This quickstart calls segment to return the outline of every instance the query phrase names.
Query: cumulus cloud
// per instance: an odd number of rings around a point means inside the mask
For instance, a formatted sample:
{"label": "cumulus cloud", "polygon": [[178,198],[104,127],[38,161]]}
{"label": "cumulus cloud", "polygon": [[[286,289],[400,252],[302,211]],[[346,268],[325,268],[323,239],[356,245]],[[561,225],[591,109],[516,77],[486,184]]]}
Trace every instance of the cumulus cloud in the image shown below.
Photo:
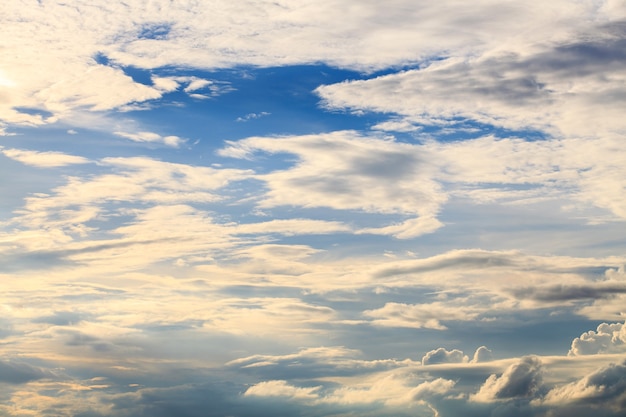
{"label": "cumulus cloud", "polygon": [[553,389],[547,393],[543,401],[545,404],[565,405],[569,403],[581,405],[602,405],[608,408],[612,408],[618,411],[623,411],[626,406],[626,361],[617,364],[613,363],[603,367],[585,376],[579,380]]}
{"label": "cumulus cloud", "polygon": [[542,386],[543,366],[541,360],[535,356],[521,357],[519,361],[511,365],[499,376],[492,374],[485,382],[477,393],[471,397],[473,400],[478,402],[485,401],[502,400],[518,398],[532,398]]}
{"label": "cumulus cloud", "polygon": [[468,362],[468,357],[464,355],[462,351],[456,349],[449,351],[444,348],[440,348],[428,352],[422,357],[421,364],[426,365],[445,363],[463,363]]}
{"label": "cumulus cloud", "polygon": [[473,363],[479,363],[491,361],[493,357],[492,355],[492,351],[490,350],[485,346],[479,346],[481,347],[477,348],[475,352],[471,361]]}
{"label": "cumulus cloud", "polygon": [[573,340],[568,355],[573,356],[606,353],[619,353],[626,352],[626,326],[622,323],[602,323],[597,327],[596,332],[592,330],[584,333]]}

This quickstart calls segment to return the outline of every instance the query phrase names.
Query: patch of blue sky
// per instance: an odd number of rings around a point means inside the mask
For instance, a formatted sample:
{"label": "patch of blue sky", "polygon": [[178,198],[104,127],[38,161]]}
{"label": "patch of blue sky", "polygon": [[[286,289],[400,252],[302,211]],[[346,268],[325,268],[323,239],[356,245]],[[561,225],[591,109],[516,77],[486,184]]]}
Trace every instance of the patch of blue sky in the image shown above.
{"label": "patch of blue sky", "polygon": [[147,23],[141,26],[138,31],[137,39],[148,39],[163,40],[167,39],[172,27],[171,23],[165,22],[161,22],[159,23]]}
{"label": "patch of blue sky", "polygon": [[[580,334],[593,327],[596,322],[582,317],[571,309],[567,310],[562,308],[546,308],[534,310],[512,310],[508,312],[500,311],[495,319],[487,322],[477,321],[453,322],[445,322],[450,331],[458,341],[458,348],[464,350],[466,354],[470,353],[466,347],[476,343],[476,335],[480,333],[480,342],[493,351],[494,358],[503,358],[511,354],[520,355],[538,354],[551,355],[565,355],[570,347],[568,340],[572,335]],[[455,345],[448,339],[446,343]]]}
{"label": "patch of blue sky", "polygon": [[[334,68],[324,65],[300,65],[296,66],[264,68],[245,67],[215,71],[195,71],[163,68],[158,70],[148,71],[135,68],[123,68],[126,74],[142,84],[151,85],[152,75],[167,76],[175,72],[177,76],[193,76],[228,85],[231,90],[208,99],[197,99],[182,91],[169,92],[148,112],[137,111],[128,113],[134,118],[148,125],[160,128],[164,134],[174,134],[187,138],[192,142],[199,140],[203,149],[217,149],[227,140],[235,140],[251,136],[280,135],[300,135],[350,129],[363,130],[385,117],[377,114],[359,115],[347,112],[330,112],[320,107],[320,98],[312,91],[319,86],[363,77],[360,73]],[[167,119],[168,125],[162,122]]]}
{"label": "patch of blue sky", "polygon": [[425,124],[417,125],[419,131],[399,135],[396,133],[393,134],[404,139],[403,141],[411,142],[411,138],[424,138],[435,139],[441,142],[457,142],[475,139],[486,136],[493,136],[499,138],[519,138],[528,141],[536,141],[549,139],[550,135],[544,131],[533,129],[526,129],[522,130],[508,129],[490,124],[480,122],[468,118],[456,117],[443,120],[441,124]]}

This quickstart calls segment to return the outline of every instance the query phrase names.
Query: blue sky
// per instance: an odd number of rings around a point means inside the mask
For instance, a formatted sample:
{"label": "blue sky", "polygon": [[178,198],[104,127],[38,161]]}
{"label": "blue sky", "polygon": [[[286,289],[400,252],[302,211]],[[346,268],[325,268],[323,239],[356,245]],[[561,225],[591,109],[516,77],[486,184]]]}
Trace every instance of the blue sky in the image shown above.
{"label": "blue sky", "polygon": [[626,240],[625,7],[622,1],[407,1],[298,0],[284,1],[52,1],[8,0],[0,14],[0,362],[0,416],[239,416],[581,416],[618,417],[626,411]]}

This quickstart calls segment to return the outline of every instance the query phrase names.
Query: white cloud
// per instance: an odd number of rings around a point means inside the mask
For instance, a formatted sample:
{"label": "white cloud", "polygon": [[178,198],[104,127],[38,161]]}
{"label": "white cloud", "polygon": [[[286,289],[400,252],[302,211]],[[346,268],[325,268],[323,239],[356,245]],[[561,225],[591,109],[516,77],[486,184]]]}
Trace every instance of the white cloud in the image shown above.
{"label": "white cloud", "polygon": [[317,393],[321,387],[297,387],[290,385],[285,380],[277,380],[273,381],[267,381],[256,384],[247,389],[243,396],[277,397],[283,397],[298,400],[314,400],[319,398],[319,394]]}
{"label": "white cloud", "polygon": [[267,222],[239,224],[233,232],[239,234],[268,234],[275,233],[290,236],[294,235],[313,234],[321,234],[340,233],[344,232],[348,233],[352,231],[350,227],[340,222],[306,219],[286,219],[282,220],[276,219]]}
{"label": "white cloud", "polygon": [[444,348],[440,348],[427,352],[422,358],[422,364],[427,365],[445,363],[464,363],[468,362],[469,358],[465,355],[460,350],[456,349],[449,351]]}
{"label": "white cloud", "polygon": [[[574,135],[593,135],[624,131],[625,126],[616,113],[624,110],[621,98],[624,92],[621,68],[623,35],[619,26],[604,22],[577,34],[571,34],[570,39],[538,44],[521,53],[511,44],[507,50],[490,52],[468,58],[455,56],[435,62],[423,68],[395,73],[367,80],[360,80],[319,87],[317,91],[329,107],[395,113],[410,118],[431,117],[436,121],[463,118],[512,129],[525,130],[531,128]],[[608,112],[604,105],[608,99],[611,103]]]}
{"label": "white cloud", "polygon": [[584,333],[572,341],[571,348],[569,352],[571,356],[585,355],[607,353],[621,353],[626,352],[626,326],[622,323],[602,323],[597,327],[596,332],[592,330]]}
{"label": "white cloud", "polygon": [[413,362],[407,359],[402,361],[393,359],[373,360],[365,360],[362,352],[357,350],[343,347],[312,347],[303,349],[294,354],[278,355],[255,355],[234,360],[227,363],[226,367],[238,368],[264,375],[277,375],[281,377],[288,376],[292,378],[307,377],[321,377],[328,378],[333,376],[346,377],[357,375],[366,375],[397,368],[415,366]]}
{"label": "white cloud", "polygon": [[471,363],[477,363],[488,362],[492,360],[493,359],[492,352],[493,351],[489,350],[486,346],[479,346],[481,347],[477,348],[471,361]]}
{"label": "white cloud", "polygon": [[263,117],[270,115],[272,113],[266,112],[261,112],[259,113],[250,113],[244,116],[240,117],[239,117],[235,120],[238,122],[245,122]]}
{"label": "white cloud", "polygon": [[374,137],[365,137],[351,131],[329,133],[331,134],[269,138],[254,137],[232,143],[220,153],[224,156],[251,158],[254,152],[289,153],[297,156],[297,161],[293,167],[256,176],[270,188],[258,204],[263,208],[293,205],[304,207],[328,207],[341,210],[358,210],[363,212],[411,215],[418,218],[393,226],[363,229],[364,233],[391,234],[401,237],[412,237],[433,231],[442,225],[434,217],[446,198],[439,184],[432,180],[432,161],[427,152],[414,146]]}
{"label": "white cloud", "polygon": [[376,125],[372,126],[372,130],[376,130],[398,132],[413,132],[418,131],[422,128],[418,126],[405,119],[393,119],[383,122],[377,123]]}
{"label": "white cloud", "polygon": [[6,156],[27,165],[43,168],[49,168],[65,166],[75,164],[84,164],[92,162],[88,159],[80,156],[70,155],[59,152],[41,152],[19,149],[6,149],[0,147],[0,151]]}
{"label": "white cloud", "polygon": [[325,397],[323,401],[325,403],[354,406],[365,405],[372,407],[378,404],[394,407],[413,407],[419,404],[426,405],[426,401],[431,401],[449,392],[455,385],[454,381],[441,378],[437,378],[432,380],[422,381],[411,376],[407,370],[402,370],[380,373],[362,382],[346,385],[336,389]]}
{"label": "white cloud", "polygon": [[[541,45],[560,42],[572,33],[601,32],[592,25],[618,21],[624,10],[614,2],[599,8],[589,2],[554,1],[549,4],[522,4],[507,1],[483,0],[470,6],[455,0],[436,2],[398,0],[386,5],[371,1],[326,0],[313,3],[302,1],[283,3],[268,1],[246,1],[235,4],[222,0],[206,5],[129,2],[111,2],[100,0],[88,4],[69,6],[61,2],[44,2],[32,7],[22,7],[19,2],[8,4],[1,23],[9,35],[3,39],[4,49],[21,53],[7,53],[0,80],[9,89],[0,109],[0,118],[8,122],[22,124],[39,124],[48,122],[44,118],[16,110],[21,107],[42,108],[61,118],[82,105],[94,110],[114,109],[132,103],[156,99],[175,88],[174,83],[158,81],[150,86],[133,81],[121,68],[131,66],[147,69],[176,66],[200,68],[233,67],[240,65],[275,66],[319,62],[365,70],[385,68],[443,56],[469,57],[489,53],[497,56],[511,50],[523,57]],[[521,78],[509,70],[503,84],[515,90],[524,86],[514,83]],[[205,81],[193,80],[185,88],[212,88]],[[568,118],[575,122],[580,110],[573,99]],[[597,98],[606,91],[590,85],[591,97]],[[471,73],[467,80],[478,81],[477,87],[485,85],[484,79]],[[601,119],[608,123],[619,112],[615,109]],[[105,57],[109,60],[102,63],[96,56]]]}
{"label": "white cloud", "polygon": [[126,138],[136,142],[159,142],[172,147],[178,147],[186,141],[176,136],[171,135],[165,137],[153,132],[148,132],[144,131],[136,133],[129,133],[117,131],[119,132],[113,132],[118,136]]}
{"label": "white cloud", "polygon": [[525,206],[553,204],[562,209],[563,215],[575,219],[586,207],[595,206],[607,210],[617,221],[626,218],[625,199],[614,197],[623,192],[622,182],[626,181],[620,159],[622,144],[616,137],[593,140],[571,139],[537,141],[531,142],[517,138],[502,139],[490,136],[472,140],[441,143],[431,141],[416,145],[397,142],[380,137],[363,137],[355,132],[345,131],[332,134],[267,138],[254,137],[230,143],[219,152],[222,156],[251,159],[263,151],[272,154],[288,153],[298,158],[291,167],[256,176],[268,185],[268,192],[259,200],[259,206],[266,208],[280,206],[319,207],[390,214],[397,213],[411,218],[390,224],[362,228],[359,233],[391,235],[400,238],[411,238],[436,231],[444,225],[438,217],[443,208],[460,200],[478,204],[515,204]]}
{"label": "white cloud", "polygon": [[455,302],[449,303],[439,302],[416,304],[409,305],[409,304],[391,302],[386,303],[384,307],[378,309],[368,310],[362,314],[367,317],[372,319],[371,324],[378,326],[393,327],[421,328],[441,330],[445,330],[448,328],[440,322],[443,320],[462,321],[474,320],[481,313],[485,311],[480,305],[460,306]]}

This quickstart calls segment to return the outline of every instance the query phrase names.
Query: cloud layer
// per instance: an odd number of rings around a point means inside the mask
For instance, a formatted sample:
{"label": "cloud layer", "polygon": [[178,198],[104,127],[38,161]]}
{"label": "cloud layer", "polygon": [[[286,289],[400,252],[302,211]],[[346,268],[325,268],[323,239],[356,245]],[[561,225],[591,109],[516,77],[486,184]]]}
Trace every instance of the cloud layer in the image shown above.
{"label": "cloud layer", "polygon": [[97,416],[416,416],[623,416],[626,409],[626,291],[624,223],[626,219],[625,73],[626,9],[622,1],[410,1],[336,0],[258,1],[105,1],[77,2],[12,0],[3,5],[0,76],[0,414],[8,417],[50,415]]}

